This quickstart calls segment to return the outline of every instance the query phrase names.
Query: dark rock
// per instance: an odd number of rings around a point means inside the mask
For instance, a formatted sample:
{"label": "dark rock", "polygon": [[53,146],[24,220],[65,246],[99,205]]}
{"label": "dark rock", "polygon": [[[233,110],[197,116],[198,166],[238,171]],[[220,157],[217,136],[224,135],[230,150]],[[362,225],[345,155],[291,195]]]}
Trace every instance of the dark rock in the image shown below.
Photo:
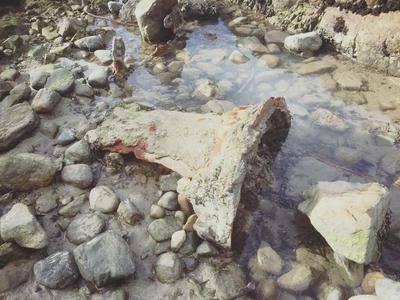
{"label": "dark rock", "polygon": [[2,293],[17,287],[28,280],[31,273],[32,268],[34,261],[26,260],[17,260],[19,261],[12,262],[7,265],[0,270],[0,293]]}

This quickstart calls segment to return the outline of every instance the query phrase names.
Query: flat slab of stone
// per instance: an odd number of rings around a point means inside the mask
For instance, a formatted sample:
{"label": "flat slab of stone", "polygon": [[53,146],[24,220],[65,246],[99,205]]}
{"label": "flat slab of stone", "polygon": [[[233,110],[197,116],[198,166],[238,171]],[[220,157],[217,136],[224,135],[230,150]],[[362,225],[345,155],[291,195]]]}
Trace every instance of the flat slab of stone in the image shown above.
{"label": "flat slab of stone", "polygon": [[0,151],[4,151],[9,149],[19,142],[23,137],[25,135],[31,132],[38,126],[39,122],[38,116],[36,114],[28,103],[21,103],[8,108],[1,112],[0,113]]}
{"label": "flat slab of stone", "polygon": [[272,98],[257,105],[250,105],[236,108],[222,115],[190,113],[183,112],[154,110],[150,111],[142,111],[138,105],[131,105],[115,108],[109,116],[98,128],[87,133],[86,138],[91,144],[100,149],[128,154],[134,154],[137,159],[160,164],[180,174],[183,178],[178,181],[177,189],[180,194],[190,200],[198,217],[194,228],[201,237],[215,242],[225,247],[231,247],[231,236],[233,223],[240,199],[241,188],[247,169],[248,160],[253,156],[263,134],[270,129],[286,127],[290,124],[289,115],[283,98]]}

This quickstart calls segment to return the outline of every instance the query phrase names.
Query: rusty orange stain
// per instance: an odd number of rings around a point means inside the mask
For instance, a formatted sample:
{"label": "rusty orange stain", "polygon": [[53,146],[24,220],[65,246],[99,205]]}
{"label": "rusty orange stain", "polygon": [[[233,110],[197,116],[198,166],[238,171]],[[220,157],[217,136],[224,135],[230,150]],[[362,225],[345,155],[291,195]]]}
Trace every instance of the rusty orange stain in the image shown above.
{"label": "rusty orange stain", "polygon": [[153,121],[149,126],[149,132],[154,133],[157,131],[157,128],[155,123]]}
{"label": "rusty orange stain", "polygon": [[145,141],[140,141],[134,148],[133,150],[134,154],[137,159],[146,160],[147,150],[148,145],[147,144]]}
{"label": "rusty orange stain", "polygon": [[134,152],[134,148],[129,146],[124,145],[121,141],[117,141],[114,145],[110,146],[104,148],[104,150],[107,150],[112,152],[116,152],[124,154],[129,154]]}

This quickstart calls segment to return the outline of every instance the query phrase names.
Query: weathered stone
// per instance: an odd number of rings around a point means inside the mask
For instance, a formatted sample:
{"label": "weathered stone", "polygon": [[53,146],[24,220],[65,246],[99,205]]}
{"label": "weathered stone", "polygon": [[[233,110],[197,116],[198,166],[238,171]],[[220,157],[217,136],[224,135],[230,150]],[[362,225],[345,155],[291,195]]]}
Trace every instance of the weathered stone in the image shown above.
{"label": "weathered stone", "polygon": [[20,260],[10,263],[1,269],[0,270],[0,293],[2,293],[15,288],[25,282],[29,279],[34,261],[28,260]]}
{"label": "weathered stone", "polygon": [[327,129],[338,132],[344,132],[348,130],[350,128],[348,124],[341,118],[327,109],[319,108],[318,109],[312,112],[310,116],[312,124],[317,127],[319,127]]}
{"label": "weathered stone", "polygon": [[186,237],[186,233],[184,230],[180,230],[175,232],[174,232],[171,237],[171,250],[175,252],[179,250],[183,245],[185,243]]}
{"label": "weathered stone", "polygon": [[102,234],[86,243],[80,245],[73,250],[73,254],[81,275],[86,280],[94,283],[97,287],[101,287],[133,275],[136,269],[133,256],[126,241],[116,232],[109,231]]}
{"label": "weathered stone", "polygon": [[65,146],[71,143],[76,139],[74,130],[70,128],[62,128],[59,133],[56,139],[56,144],[60,145]]}
{"label": "weathered stone", "polygon": [[178,208],[177,193],[172,191],[169,191],[162,195],[157,204],[159,206],[168,210],[177,210]]}
{"label": "weathered stone", "polygon": [[91,186],[93,181],[93,175],[90,166],[89,166],[85,164],[75,164],[73,165],[69,165],[64,167],[61,174],[61,178],[63,182],[73,185],[80,188],[87,188]]}
{"label": "weathered stone", "polygon": [[101,36],[95,35],[97,36],[90,36],[82,38],[74,42],[75,46],[83,50],[93,51],[98,50],[104,48],[105,45],[103,40]]}
{"label": "weathered stone", "polygon": [[397,300],[400,294],[400,283],[390,279],[384,278],[385,279],[380,279],[376,281],[375,286],[375,291],[377,296],[379,300]]}
{"label": "weathered stone", "polygon": [[177,183],[178,181],[181,177],[180,175],[174,172],[173,173],[166,175],[164,175],[160,176],[159,180],[160,190],[164,192],[172,191],[176,191],[177,187]]}
{"label": "weathered stone", "polygon": [[33,110],[36,112],[41,113],[48,113],[52,112],[55,107],[59,102],[61,100],[61,96],[55,91],[46,88],[42,88],[44,89],[39,90],[32,101],[31,105]]}
{"label": "weathered stone", "polygon": [[26,205],[20,203],[16,203],[11,209],[11,210],[1,217],[0,222],[0,228],[1,238],[5,241],[14,241],[22,247],[35,249],[39,249],[44,248],[47,244],[47,240],[46,233],[40,224],[31,213]]}
{"label": "weathered stone", "polygon": [[61,19],[61,20],[58,24],[58,33],[63,37],[71,37],[75,35],[83,26],[82,22],[78,21],[77,19],[68,17],[65,17]]}
{"label": "weathered stone", "polygon": [[105,225],[105,221],[101,217],[96,214],[81,214],[74,218],[67,228],[67,238],[73,243],[77,245],[90,240],[103,231]]}
{"label": "weathered stone", "polygon": [[335,182],[320,182],[314,187],[305,193],[307,200],[299,205],[299,209],[309,217],[313,225],[322,235],[334,251],[359,264],[367,264],[376,260],[378,255],[378,246],[377,233],[381,228],[387,212],[389,208],[389,199],[386,195],[386,189],[382,186],[376,183],[365,184],[349,183],[341,181]]}
{"label": "weathered stone", "polygon": [[53,179],[56,172],[60,170],[60,164],[49,158],[38,154],[28,153],[21,153],[17,154],[11,154],[0,157],[0,184],[5,187],[13,190],[22,191],[27,191],[49,185]]}
{"label": "weathered stone", "polygon": [[239,64],[243,64],[249,61],[250,59],[242,53],[240,51],[236,50],[234,51],[233,51],[229,57],[229,59],[232,63]]}
{"label": "weathered stone", "polygon": [[50,192],[42,195],[36,200],[35,207],[36,214],[45,214],[49,212],[57,207],[56,195],[54,192]]}
{"label": "weathered stone", "polygon": [[166,217],[166,218],[159,219],[155,220],[151,223],[150,224],[148,228],[148,231],[151,236],[155,241],[160,242],[170,239],[173,233],[176,231],[180,230],[181,228],[180,224],[173,218]]}
{"label": "weathered stone", "polygon": [[[208,239],[226,247],[230,247],[232,227],[240,199],[241,185],[247,170],[246,165],[252,156],[261,137],[271,125],[269,119],[276,115],[279,126],[289,126],[289,120],[285,102],[283,98],[274,98],[257,105],[237,108],[223,115],[187,113],[172,111],[140,111],[137,105],[115,108],[108,118],[96,129],[87,133],[86,139],[97,148],[125,153],[134,153],[136,158],[164,165],[184,177],[178,181],[178,192],[190,200],[197,215],[198,219],[194,226],[201,237]],[[178,146],[176,139],[181,141]]]}
{"label": "weathered stone", "polygon": [[266,33],[264,38],[267,43],[276,43],[283,44],[285,40],[285,38],[289,36],[290,35],[286,32],[278,30],[271,30]]}
{"label": "weathered stone", "polygon": [[290,272],[286,273],[279,277],[277,282],[280,287],[291,292],[300,293],[308,289],[313,280],[314,279],[310,268],[301,264],[297,264]]}
{"label": "weathered stone", "polygon": [[54,90],[62,95],[68,92],[72,87],[74,83],[74,78],[72,73],[68,70],[61,68],[52,72],[47,80],[45,87],[50,90]]}
{"label": "weathered stone", "polygon": [[9,96],[10,100],[9,105],[10,106],[17,104],[29,99],[31,95],[31,90],[29,86],[25,83],[21,83],[16,86],[11,90],[10,89]]}
{"label": "weathered stone", "polygon": [[322,40],[318,33],[316,32],[310,32],[308,33],[302,33],[286,37],[284,41],[284,45],[287,50],[295,52],[315,51],[319,50],[322,45]]}
{"label": "weathered stone", "polygon": [[46,258],[40,261],[35,264],[33,269],[36,280],[41,284],[49,288],[54,289],[61,289],[66,287],[76,281],[79,276],[77,268],[73,257],[70,252],[65,251],[63,252],[57,252]]}
{"label": "weathered stone", "polygon": [[90,207],[94,210],[96,210],[105,213],[109,213],[114,212],[117,208],[120,202],[118,196],[109,188],[105,186],[97,186],[91,190],[89,195]]}
{"label": "weathered stone", "polygon": [[135,10],[135,14],[139,27],[141,34],[145,41],[152,43],[164,42],[169,39],[172,35],[172,31],[164,27],[164,20],[167,15],[171,13],[173,8],[178,4],[178,0],[167,0],[163,1],[155,0],[144,0],[139,2],[136,6]]}
{"label": "weathered stone", "polygon": [[160,282],[165,283],[173,283],[179,279],[182,276],[183,268],[182,262],[176,254],[171,252],[167,252],[159,256],[155,266],[155,272],[157,277]]}
{"label": "weathered stone", "polygon": [[77,142],[68,147],[65,152],[64,159],[67,164],[82,163],[87,163],[91,161],[91,152],[89,144],[84,140],[81,140]]}
{"label": "weathered stone", "polygon": [[210,243],[208,241],[203,241],[197,248],[196,250],[196,254],[200,257],[210,257],[215,256],[219,254],[218,250]]}

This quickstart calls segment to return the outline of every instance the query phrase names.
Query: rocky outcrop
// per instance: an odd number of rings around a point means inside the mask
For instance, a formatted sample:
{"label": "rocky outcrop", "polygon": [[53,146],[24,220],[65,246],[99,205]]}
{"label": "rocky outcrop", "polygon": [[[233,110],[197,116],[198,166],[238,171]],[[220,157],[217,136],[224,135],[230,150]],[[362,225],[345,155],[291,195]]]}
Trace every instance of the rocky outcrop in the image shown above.
{"label": "rocky outcrop", "polygon": [[133,153],[137,159],[160,164],[180,174],[183,178],[178,181],[177,189],[180,194],[190,200],[198,217],[194,228],[202,238],[213,241],[227,248],[231,247],[231,238],[233,223],[239,203],[242,185],[247,172],[249,162],[255,154],[261,138],[267,131],[289,126],[290,122],[284,98],[272,98],[257,105],[250,105],[236,108],[222,115],[189,113],[157,110],[151,111],[142,111],[138,106],[118,107],[113,112],[98,128],[87,133],[86,139],[97,148],[128,154]]}

